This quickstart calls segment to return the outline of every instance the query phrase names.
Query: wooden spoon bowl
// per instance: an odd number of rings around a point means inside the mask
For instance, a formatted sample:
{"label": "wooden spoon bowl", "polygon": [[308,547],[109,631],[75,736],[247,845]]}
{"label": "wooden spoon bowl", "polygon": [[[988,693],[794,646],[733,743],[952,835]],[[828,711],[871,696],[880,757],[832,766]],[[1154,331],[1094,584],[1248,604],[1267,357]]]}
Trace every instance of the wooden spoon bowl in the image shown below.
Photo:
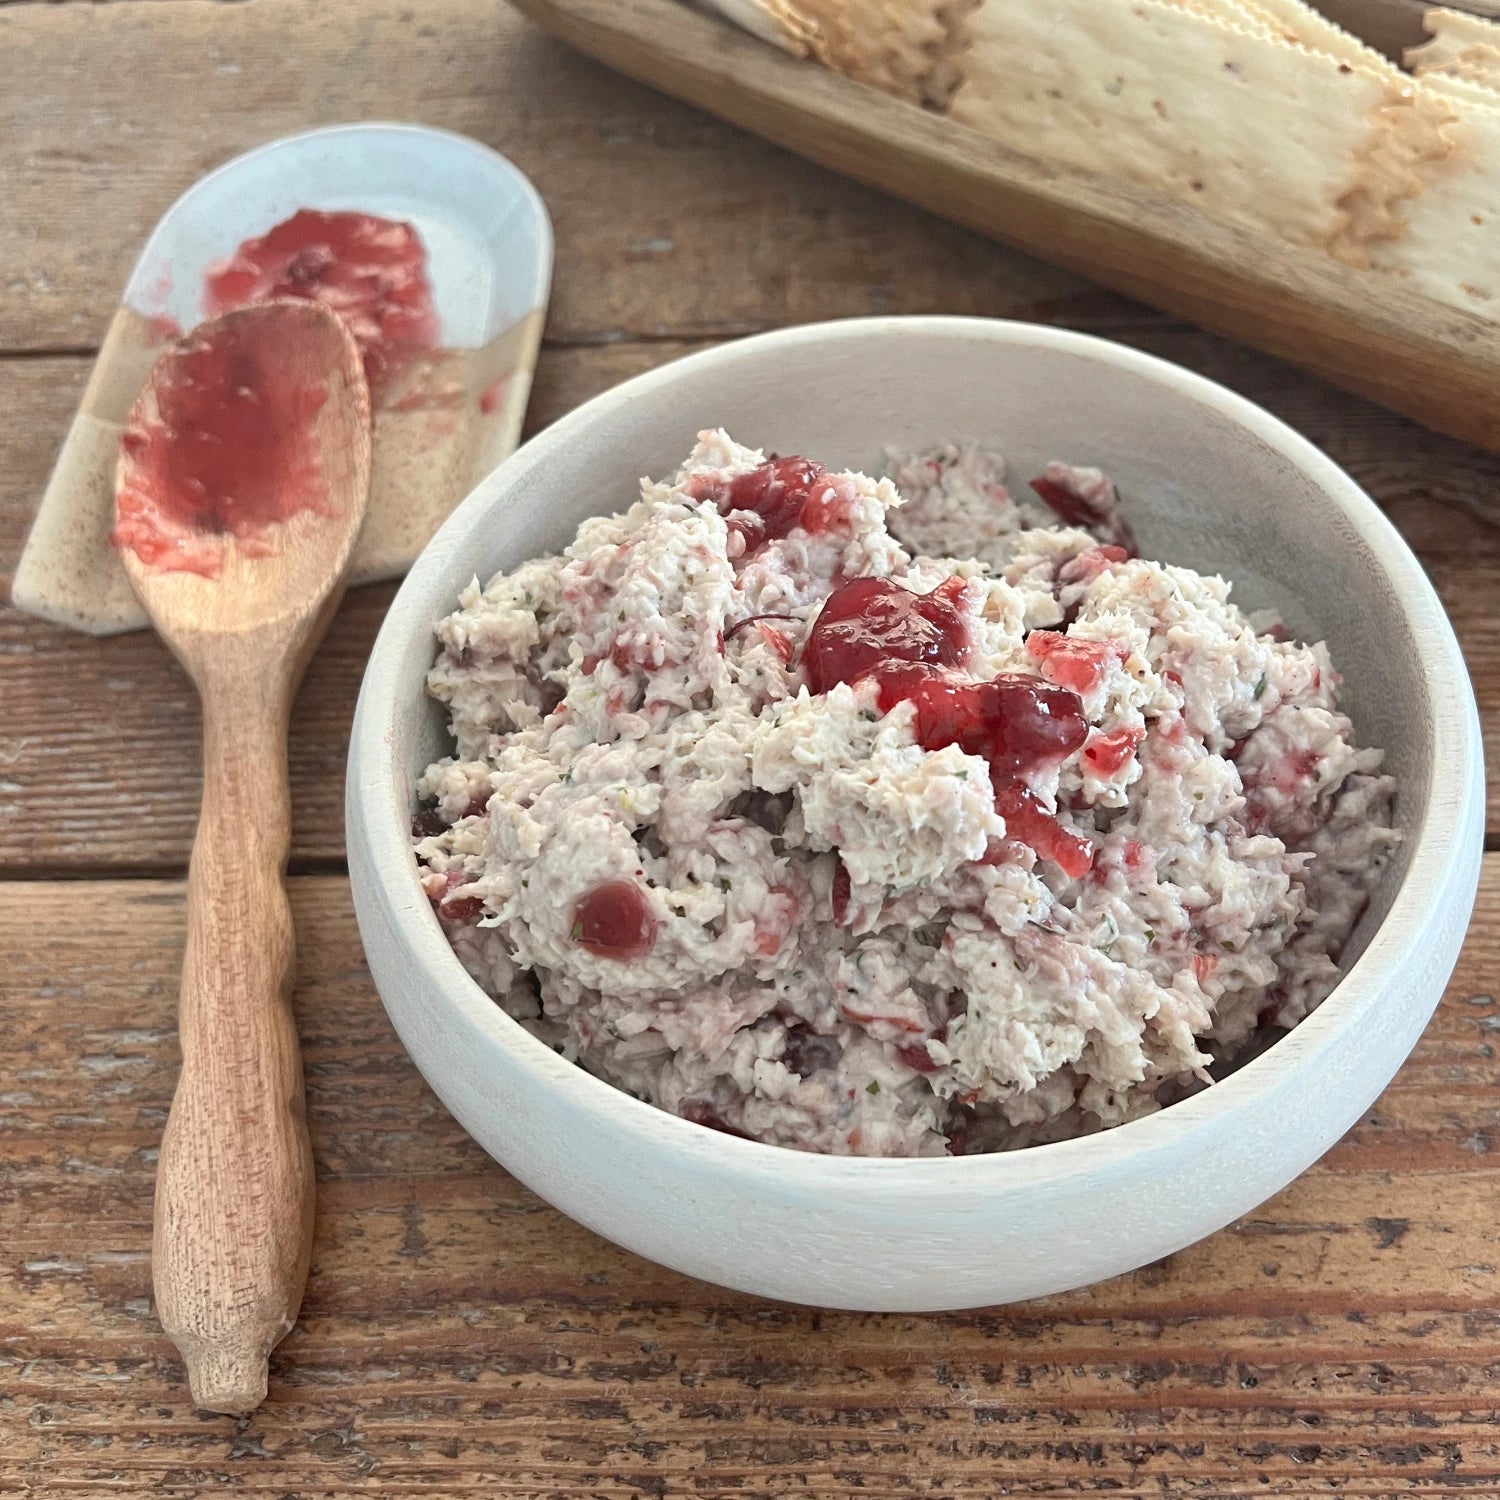
{"label": "wooden spoon bowl", "polygon": [[[193,679],[203,706],[204,790],[187,887],[188,924],[179,1013],[182,1071],[164,1135],[157,1178],[152,1266],[158,1315],[184,1357],[195,1404],[219,1412],[249,1412],[265,1398],[269,1353],[295,1321],[309,1264],[314,1188],[298,1043],[290,1004],[295,936],[282,880],[291,839],[286,737],[292,701],[308,661],[337,603],[367,503],[370,470],[369,401],[358,351],[338,318],[316,303],[285,301],[255,306],[200,326],[192,340],[234,339],[325,394],[311,422],[321,502],[259,532],[209,538],[220,558],[215,576],[161,566],[122,546],[126,572],[150,619]],[[165,385],[185,344],[163,354],[131,413],[130,431],[159,426]],[[117,503],[145,483],[140,452],[127,441],[117,473]]]}

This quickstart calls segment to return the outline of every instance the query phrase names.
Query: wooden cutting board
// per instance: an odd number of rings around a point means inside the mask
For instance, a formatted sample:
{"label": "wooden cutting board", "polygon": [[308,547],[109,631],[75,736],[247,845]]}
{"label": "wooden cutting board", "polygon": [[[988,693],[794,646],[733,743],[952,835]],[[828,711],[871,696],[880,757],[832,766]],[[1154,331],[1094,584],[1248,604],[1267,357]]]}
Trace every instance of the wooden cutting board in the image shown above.
{"label": "wooden cutting board", "polygon": [[785,54],[720,19],[673,0],[514,0],[521,10],[568,43],[609,66],[824,165],[1179,316],[1271,353],[1437,429],[1500,453],[1500,325],[1403,290],[1389,281],[1270,237],[1213,220],[1191,206],[1138,185],[1065,168],[1008,150],[975,131]]}

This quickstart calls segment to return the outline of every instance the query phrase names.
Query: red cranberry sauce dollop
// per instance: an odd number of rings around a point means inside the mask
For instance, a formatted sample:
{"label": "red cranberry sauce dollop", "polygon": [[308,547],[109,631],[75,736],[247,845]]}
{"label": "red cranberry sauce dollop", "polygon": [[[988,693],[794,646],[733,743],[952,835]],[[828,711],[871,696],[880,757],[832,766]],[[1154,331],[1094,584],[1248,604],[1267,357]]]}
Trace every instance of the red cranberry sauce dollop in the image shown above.
{"label": "red cranberry sauce dollop", "polygon": [[[956,667],[968,659],[971,647],[968,627],[960,603],[964,582],[952,578],[928,595],[918,595],[886,579],[860,578],[841,585],[828,596],[809,635],[802,658],[802,670],[811,691],[824,694],[839,682],[854,683],[872,675],[882,681],[906,665],[928,668]],[[910,695],[902,692],[886,708]]]}
{"label": "red cranberry sauce dollop", "polygon": [[751,516],[738,515],[729,524],[744,536],[747,554],[769,540],[784,538],[798,527],[815,534],[828,531],[838,522],[842,509],[838,492],[822,465],[799,456],[774,457],[755,468],[738,475],[719,489],[716,497],[721,515],[749,512]]}
{"label": "red cranberry sauce dollop", "polygon": [[627,880],[612,880],[597,886],[580,897],[575,906],[571,934],[573,941],[596,956],[619,960],[643,957],[651,951],[656,940],[657,924],[644,895],[636,885]]}
{"label": "red cranberry sauce dollop", "polygon": [[962,665],[972,651],[968,627],[959,603],[965,584],[952,577],[928,595],[917,595],[887,580],[863,578],[842,585],[830,594],[809,634],[801,665],[810,690],[822,694],[838,683],[875,679],[881,713],[907,700],[916,705],[915,734],[924,749],[937,750],[953,744],[990,762],[998,808],[1012,834],[1074,877],[1086,872],[1092,863],[1092,843],[1062,828],[1020,779],[1060,763],[1084,744],[1090,730],[1077,692],[1030,675],[1006,674],[987,682],[964,682],[949,669]]}

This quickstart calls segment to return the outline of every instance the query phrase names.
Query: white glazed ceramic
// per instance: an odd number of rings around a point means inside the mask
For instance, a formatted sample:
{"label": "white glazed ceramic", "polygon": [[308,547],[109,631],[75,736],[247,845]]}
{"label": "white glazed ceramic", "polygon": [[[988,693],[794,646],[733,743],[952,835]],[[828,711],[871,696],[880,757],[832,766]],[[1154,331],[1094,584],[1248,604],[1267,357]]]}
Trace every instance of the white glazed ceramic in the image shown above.
{"label": "white glazed ceramic", "polygon": [[[1036,326],[951,318],[890,318],[795,328],[712,350],[651,372],[602,395],[540,434],[477,488],[423,553],[394,602],[369,662],[354,725],[346,808],[353,895],[372,974],[394,1024],[422,1072],[458,1120],[517,1177],[578,1221],[642,1255],[732,1288],[811,1304],[877,1310],[931,1310],[998,1303],[1059,1291],[1125,1271],[1185,1246],[1260,1204],[1325,1152],[1377,1097],[1421,1034],[1458,955],[1476,889],[1482,841],[1483,782],[1478,718],[1464,663],[1435,593],[1396,531],[1346,474],[1297,434],[1249,402],[1178,367],[1096,339]],[[717,424],[753,445],[849,466],[876,466],[885,441],[912,447],[951,437],[979,437],[1003,448],[1022,477],[1053,456],[1105,467],[1117,477],[1145,553],[1234,578],[1241,603],[1279,606],[1296,632],[1329,640],[1362,741],[1388,747],[1405,841],[1351,947],[1359,957],[1331,998],[1305,1023],[1216,1086],[1153,1116],[1092,1137],[989,1157],[904,1161],[818,1157],[733,1138],[656,1111],[567,1064],[501,1013],[454,958],[415,876],[408,835],[414,778],[447,747],[439,709],[422,695],[436,624],[467,582],[565,544],[582,517],[627,506],[640,476],[670,473],[702,427]]]}

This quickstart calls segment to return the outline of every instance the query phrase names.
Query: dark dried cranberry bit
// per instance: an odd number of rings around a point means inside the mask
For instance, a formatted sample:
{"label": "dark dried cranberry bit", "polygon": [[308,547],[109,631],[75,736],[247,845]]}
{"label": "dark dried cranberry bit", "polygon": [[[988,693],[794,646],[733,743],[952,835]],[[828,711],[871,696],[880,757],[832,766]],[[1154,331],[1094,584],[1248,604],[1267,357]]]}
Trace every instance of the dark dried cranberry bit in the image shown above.
{"label": "dark dried cranberry bit", "polygon": [[1044,477],[1038,477],[1029,481],[1029,486],[1048,507],[1066,524],[1086,529],[1098,523],[1100,518],[1094,510],[1060,484]]}
{"label": "dark dried cranberry bit", "polygon": [[740,1139],[753,1139],[748,1134],[728,1124],[706,1100],[683,1100],[679,1106],[678,1112],[680,1117],[691,1122]]}
{"label": "dark dried cranberry bit", "polygon": [[1130,557],[1137,556],[1135,541],[1127,524],[1111,506],[1103,507],[1096,506],[1055,481],[1043,476],[1029,480],[1030,487],[1064,524],[1089,530],[1108,529],[1110,543]]}
{"label": "dark dried cranberry bit", "polygon": [[478,817],[486,814],[490,794],[489,793],[474,796],[467,805],[462,817]]}
{"label": "dark dried cranberry bit", "polygon": [[964,612],[941,588],[922,596],[885,579],[859,578],[840,586],[828,596],[808,636],[801,663],[810,691],[824,693],[838,683],[852,683],[897,664],[918,664],[933,667],[960,666],[970,653],[970,636]]}
{"label": "dark dried cranberry bit", "polygon": [[840,857],[836,864],[832,887],[832,911],[834,926],[846,926],[852,894],[851,878],[847,869]]}
{"label": "dark dried cranberry bit", "polygon": [[836,1068],[841,1052],[840,1045],[835,1037],[820,1034],[803,1025],[793,1025],[787,1029],[782,1061],[788,1069],[804,1079],[818,1072]]}
{"label": "dark dried cranberry bit", "polygon": [[646,898],[634,883],[613,879],[584,894],[575,905],[571,934],[573,941],[597,956],[619,960],[642,957],[653,949],[658,926]]}
{"label": "dark dried cranberry bit", "polygon": [[412,836],[418,839],[440,835],[450,826],[435,807],[420,809],[414,816],[411,825]]}
{"label": "dark dried cranberry bit", "polygon": [[905,1065],[920,1073],[931,1074],[940,1071],[938,1064],[932,1060],[925,1046],[920,1044],[902,1044],[895,1048],[896,1055]]}
{"label": "dark dried cranberry bit", "polygon": [[449,896],[440,901],[438,909],[440,916],[447,921],[465,925],[476,922],[483,913],[484,905],[482,898],[471,896],[456,897]]}
{"label": "dark dried cranberry bit", "polygon": [[1071,878],[1079,878],[1088,873],[1093,864],[1094,848],[1091,840],[1065,829],[1045,808],[1032,791],[1019,781],[1000,788],[996,796],[996,807],[1006,822],[1008,834],[1026,844],[1040,857],[1056,864]]}

